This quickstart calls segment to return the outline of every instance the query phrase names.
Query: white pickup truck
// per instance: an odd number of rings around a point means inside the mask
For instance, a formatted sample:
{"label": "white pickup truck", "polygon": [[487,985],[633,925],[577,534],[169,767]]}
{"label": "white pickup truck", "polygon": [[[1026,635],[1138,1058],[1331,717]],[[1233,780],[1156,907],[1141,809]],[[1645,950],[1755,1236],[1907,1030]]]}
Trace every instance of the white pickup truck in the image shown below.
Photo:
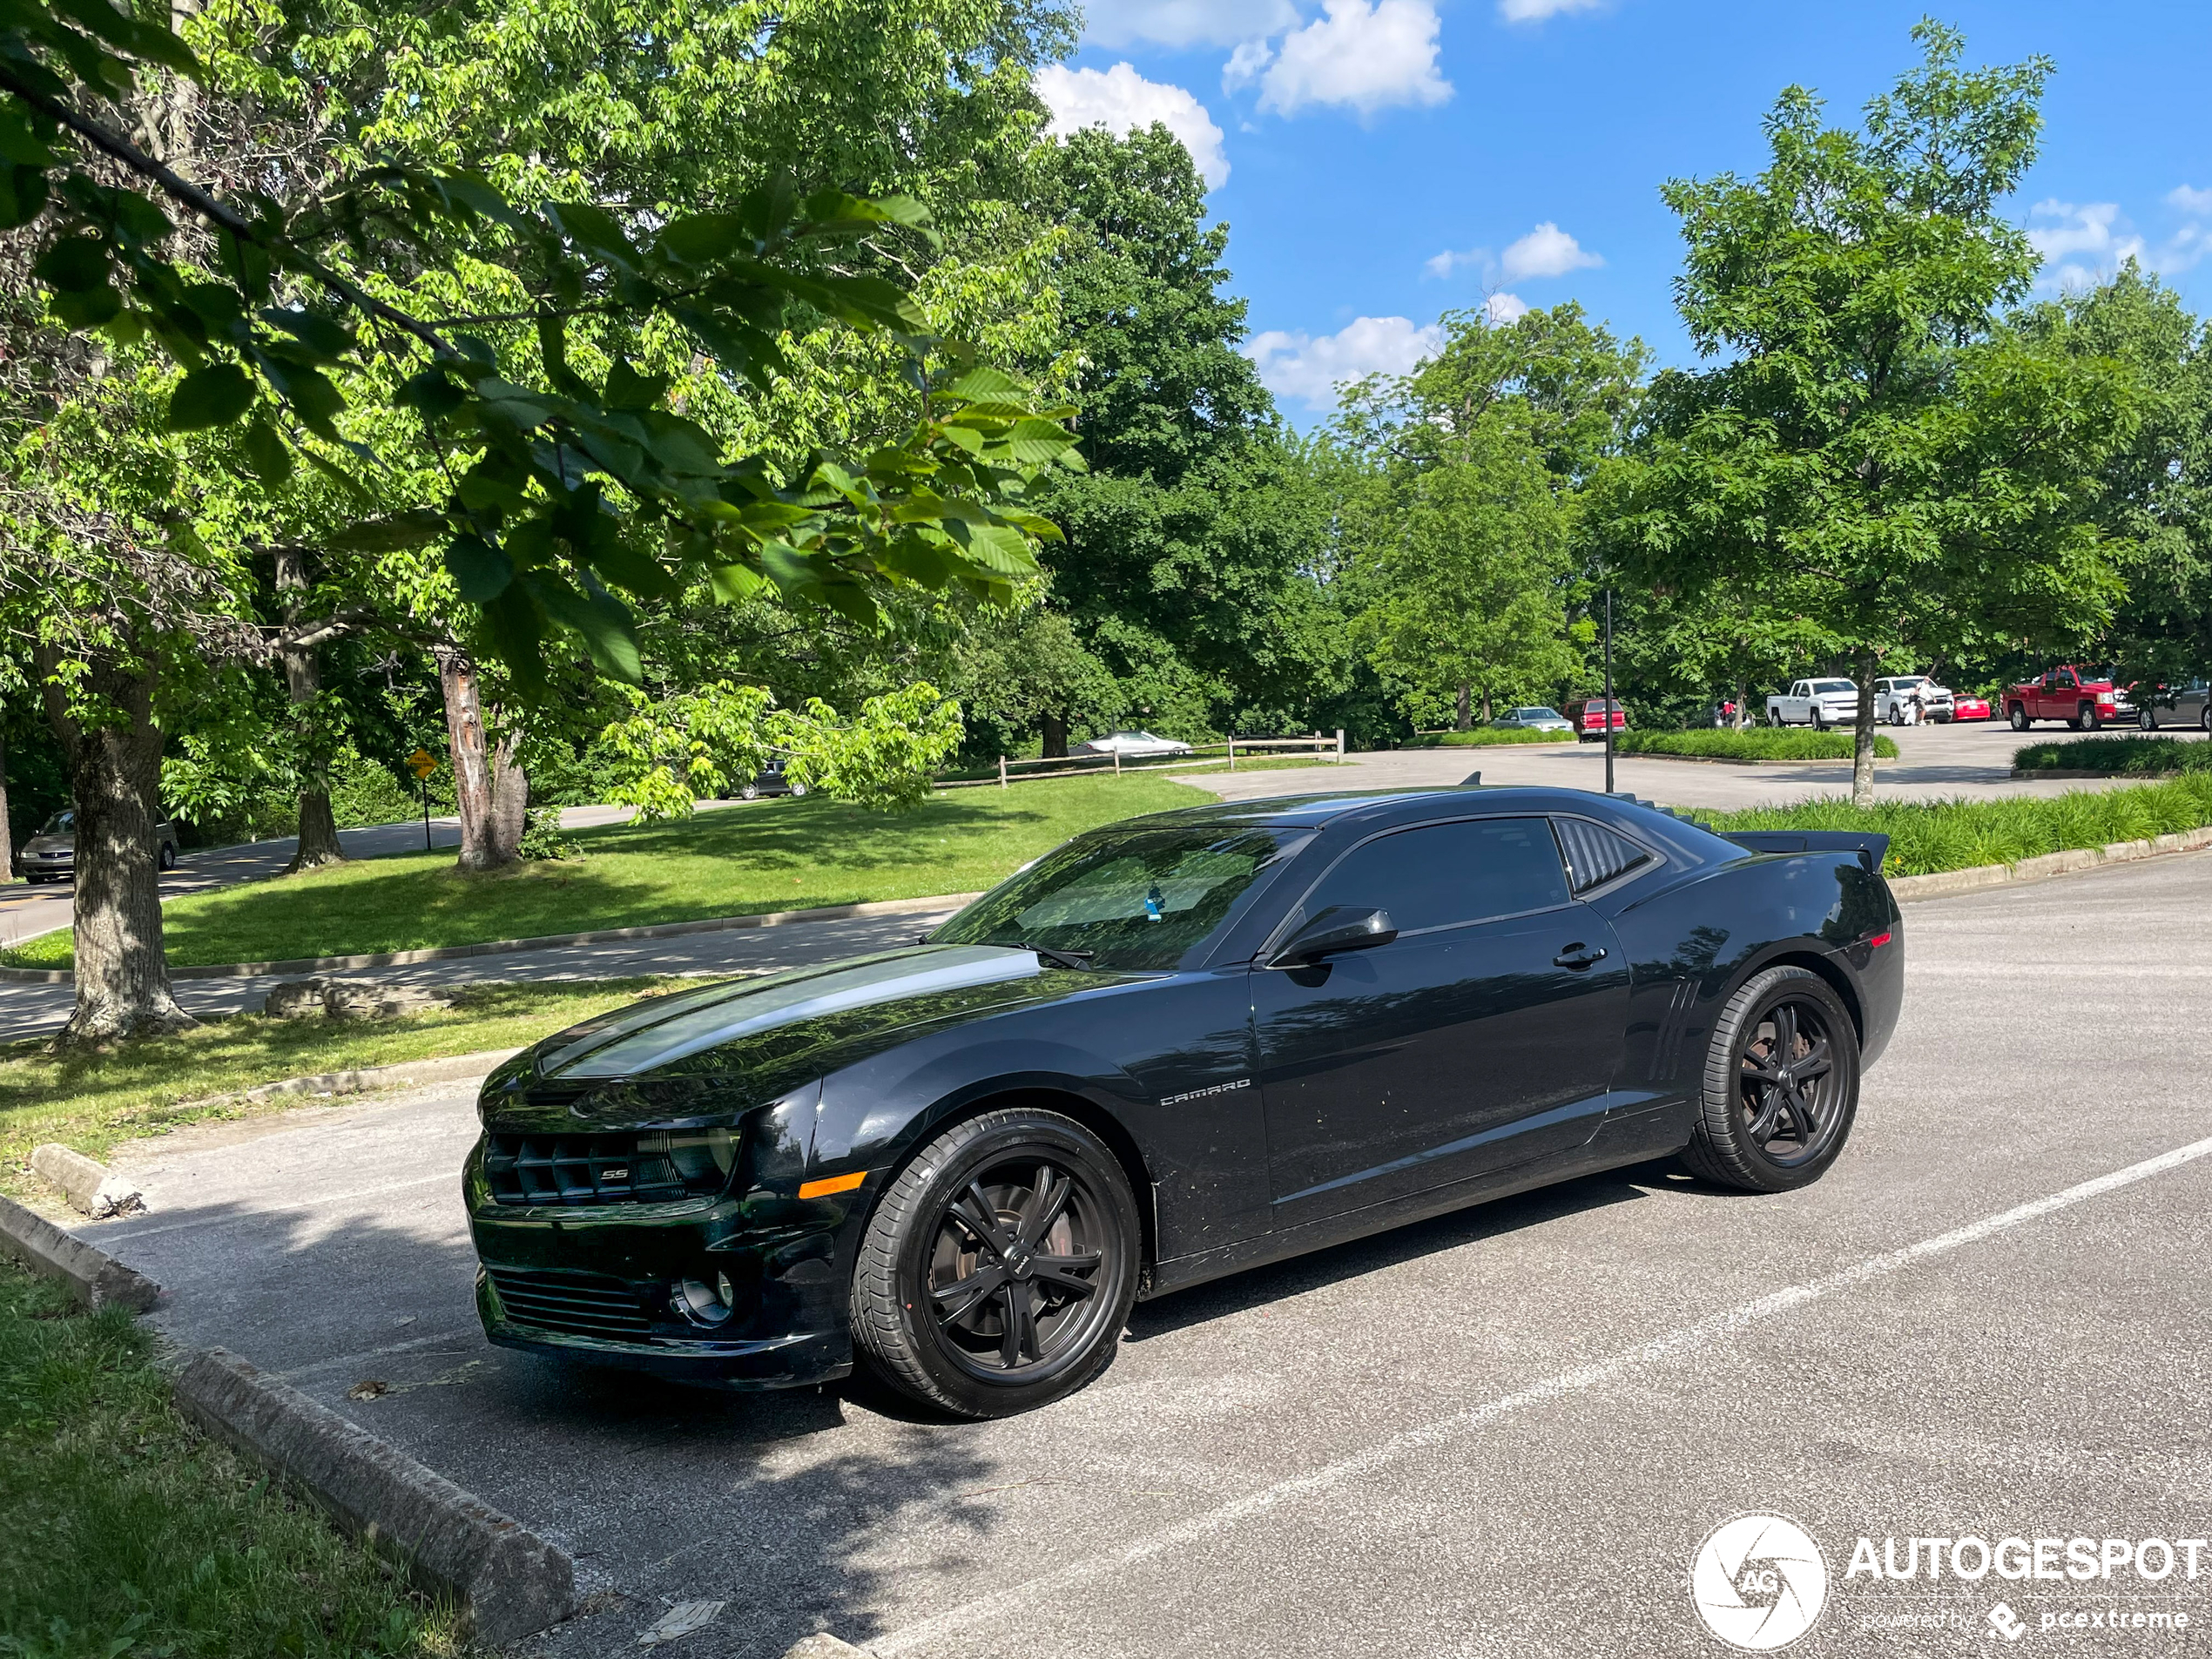
{"label": "white pickup truck", "polygon": [[1808,725],[1821,730],[1855,724],[1859,700],[1857,685],[1846,678],[1797,680],[1786,693],[1770,696],[1766,700],[1766,721],[1769,725]]}
{"label": "white pickup truck", "polygon": [[1912,704],[1917,694],[1921,718],[1946,723],[1952,718],[1954,693],[1927,676],[1912,675],[1878,679],[1874,684],[1877,723],[1903,726],[1910,722]]}

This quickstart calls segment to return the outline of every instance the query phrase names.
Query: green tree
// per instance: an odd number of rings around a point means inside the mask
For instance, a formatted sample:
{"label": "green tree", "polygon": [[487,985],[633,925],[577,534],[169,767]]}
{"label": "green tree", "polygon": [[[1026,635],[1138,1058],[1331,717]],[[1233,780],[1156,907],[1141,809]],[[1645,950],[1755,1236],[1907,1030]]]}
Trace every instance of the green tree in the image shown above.
{"label": "green tree", "polygon": [[[1063,606],[1083,646],[1107,664],[1124,687],[1121,718],[1148,718],[1194,734],[1240,722],[1298,718],[1342,671],[1324,631],[1305,623],[1314,596],[1311,569],[1324,534],[1319,504],[1251,363],[1236,349],[1244,332],[1244,303],[1223,293],[1227,226],[1205,223],[1204,186],[1183,145],[1161,126],[1116,137],[1099,128],[1078,132],[1040,156],[1036,205],[1064,233],[1053,270],[1076,369],[1076,429],[1088,471],[1050,480],[1037,504],[1065,529],[1068,541],[1047,557],[1055,604]],[[1047,752],[1064,747],[1065,711],[1046,716]]]}
{"label": "green tree", "polygon": [[2020,298],[2037,267],[2033,250],[1999,208],[2034,158],[2047,62],[1962,71],[1959,35],[1929,21],[1914,30],[1925,61],[1868,105],[1858,130],[1824,126],[1817,98],[1800,87],[1785,91],[1765,124],[1771,163],[1759,177],[1675,180],[1662,192],[1682,220],[1687,251],[1677,306],[1700,354],[1726,360],[1708,369],[1662,375],[1654,388],[1655,432],[1626,531],[1630,573],[1666,586],[1796,584],[1825,648],[1849,659],[1862,689],[1852,798],[1872,802],[1872,681],[1885,656],[1956,656],[1993,637],[2076,637],[2100,626],[2118,600],[2124,547],[2100,524],[2101,459],[2133,432],[2133,380],[2120,365],[2043,350],[2000,322],[2000,308]]}

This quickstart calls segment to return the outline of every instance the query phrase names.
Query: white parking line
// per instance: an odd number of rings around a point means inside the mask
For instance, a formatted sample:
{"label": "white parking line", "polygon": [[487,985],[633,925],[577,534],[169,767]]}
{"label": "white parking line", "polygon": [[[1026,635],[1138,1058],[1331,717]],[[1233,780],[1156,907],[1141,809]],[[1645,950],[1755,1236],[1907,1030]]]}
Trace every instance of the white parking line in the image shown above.
{"label": "white parking line", "polygon": [[2207,1138],[1802,1284],[1792,1285],[1607,1357],[1391,1437],[1358,1453],[1217,1507],[1109,1555],[1028,1580],[906,1626],[869,1643],[872,1651],[886,1656],[906,1653],[1028,1602],[1116,1574],[1166,1552],[1192,1547],[1298,1499],[1315,1496],[1366,1475],[1414,1453],[1454,1440],[1521,1410],[1598,1387],[1642,1368],[1709,1347],[1750,1326],[2094,1197],[2212,1155],[2212,1138]]}
{"label": "white parking line", "polygon": [[473,1325],[444,1331],[325,1359],[275,1374],[282,1379],[297,1385],[301,1379],[349,1368],[366,1360],[457,1343],[474,1347],[485,1347],[480,1327]]}

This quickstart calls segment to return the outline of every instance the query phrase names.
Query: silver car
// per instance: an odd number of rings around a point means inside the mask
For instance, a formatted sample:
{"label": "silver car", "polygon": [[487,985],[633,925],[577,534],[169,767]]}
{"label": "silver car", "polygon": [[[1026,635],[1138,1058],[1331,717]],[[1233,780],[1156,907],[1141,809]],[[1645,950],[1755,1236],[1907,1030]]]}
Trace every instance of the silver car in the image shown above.
{"label": "silver car", "polygon": [[1186,756],[1193,752],[1190,745],[1139,730],[1116,732],[1072,746],[1071,755],[1103,755],[1120,754],[1123,759]]}
{"label": "silver car", "polygon": [[1556,710],[1547,705],[1510,709],[1491,722],[1494,727],[1507,729],[1552,731],[1572,734],[1575,728]]}
{"label": "silver car", "polygon": [[[26,840],[15,853],[15,869],[30,883],[70,880],[74,874],[75,811],[67,808],[52,815],[37,833]],[[158,869],[166,871],[175,867],[178,853],[174,827],[165,818],[155,824]]]}
{"label": "silver car", "polygon": [[2164,725],[2195,726],[2212,732],[2212,687],[2205,679],[2194,679],[2176,685],[2138,685],[2133,689],[2137,704],[2137,724],[2141,730],[2155,731]]}

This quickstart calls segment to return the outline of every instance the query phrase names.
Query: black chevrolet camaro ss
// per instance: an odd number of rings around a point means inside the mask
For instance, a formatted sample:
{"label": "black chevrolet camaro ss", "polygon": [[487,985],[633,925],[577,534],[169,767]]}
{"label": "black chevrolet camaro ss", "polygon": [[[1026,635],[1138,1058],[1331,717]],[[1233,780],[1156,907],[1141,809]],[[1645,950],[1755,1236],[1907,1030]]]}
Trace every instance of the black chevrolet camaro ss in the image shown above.
{"label": "black chevrolet camaro ss", "polygon": [[1033,1407],[1082,1386],[1109,1364],[1133,1301],[1541,1184],[1675,1154],[1706,1181],[1772,1194],[1817,1180],[1845,1145],[1860,1081],[1892,1030],[1902,995],[1902,921],[1879,871],[1885,838],[1835,833],[1721,836],[1629,799],[1558,789],[1464,788],[1222,804],[1140,818],[1079,836],[1008,879],[913,947],[650,1001],[548,1038],[491,1076],[480,1099],[484,1133],[464,1172],[486,1330],[495,1342],[703,1380],[766,1386],[818,1383],[863,1362],[895,1386],[951,1413],[988,1417]]}

